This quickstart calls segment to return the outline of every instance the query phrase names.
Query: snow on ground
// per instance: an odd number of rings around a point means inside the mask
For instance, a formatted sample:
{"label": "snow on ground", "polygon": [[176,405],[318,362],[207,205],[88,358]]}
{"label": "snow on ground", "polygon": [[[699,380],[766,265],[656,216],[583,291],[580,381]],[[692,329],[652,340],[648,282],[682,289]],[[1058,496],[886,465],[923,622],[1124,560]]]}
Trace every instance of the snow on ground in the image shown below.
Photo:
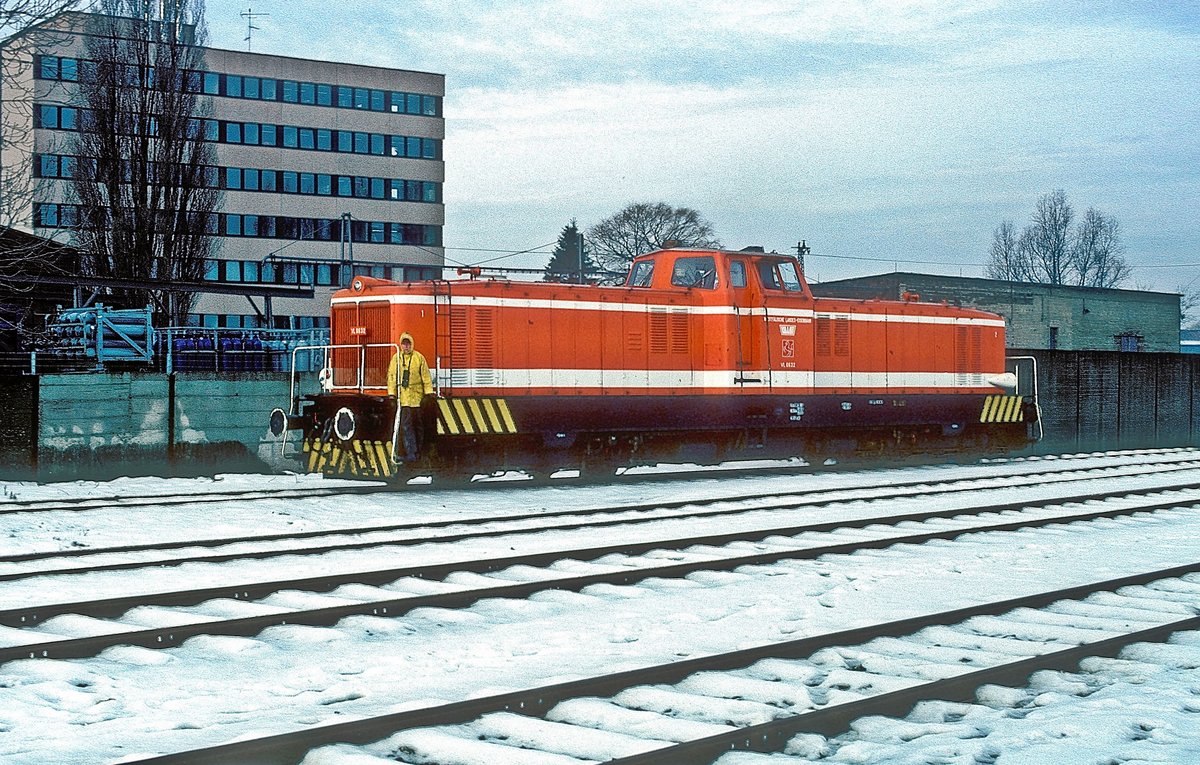
{"label": "snow on ground", "polygon": [[[331,552],[318,556],[264,558],[217,564],[197,562],[157,569],[154,577],[133,577],[125,570],[54,577],[54,600],[46,601],[45,582],[35,577],[0,586],[0,610],[43,602],[65,602],[154,591],[170,591],[476,559],[490,559],[552,550],[774,527],[933,509],[927,497],[881,501],[856,500],[822,508],[774,509],[753,513],[570,531],[519,533],[486,539],[450,544],[432,543]],[[474,518],[480,515],[480,492],[415,493],[256,501],[250,510],[243,502],[149,508],[98,509],[51,514],[0,513],[0,556],[35,551],[76,550],[124,544],[219,538],[245,534],[301,532],[350,526],[365,527]],[[495,517],[642,502],[695,499],[763,492],[835,488],[856,489],[866,483],[890,492],[889,480],[913,480],[928,476],[929,481],[987,475],[987,466],[951,467],[755,478],[706,479],[688,483],[510,488],[486,492],[484,513]],[[1026,485],[1015,478],[1012,486],[946,495],[935,499],[937,509],[1058,496],[1073,490],[1073,484]],[[1095,491],[1136,489],[1200,479],[1200,469],[1154,476],[1094,479],[1089,486]],[[211,493],[255,485],[255,476],[230,476],[220,479],[173,479],[162,481],[178,492]],[[0,575],[79,566],[77,560],[0,563]],[[102,486],[102,493],[116,495],[137,484],[148,494],[163,491],[152,479],[129,479]],[[1076,467],[1121,462],[1107,458],[1014,463],[1023,470],[1045,464]],[[390,540],[463,532],[466,526],[387,533]],[[87,562],[91,565],[147,559],[151,553],[120,553]],[[245,550],[246,544],[216,551],[197,548],[176,553],[202,555]],[[866,538],[878,533],[871,529],[843,533],[843,541]],[[324,541],[355,542],[381,539],[381,535],[359,535]],[[814,536],[801,547],[831,544],[828,536]],[[310,476],[289,476],[284,479],[321,485]],[[306,539],[291,546],[319,546],[324,540]],[[55,484],[54,492],[69,493],[71,484]],[[84,484],[76,490],[95,491],[94,484]]]}
{"label": "snow on ground", "polygon": [[[925,765],[936,762],[969,765],[1088,765],[1128,763],[1163,763],[1189,765],[1200,762],[1200,632],[1177,633],[1167,645],[1134,644],[1114,659],[1086,658],[1077,673],[1037,672],[1023,688],[988,686],[979,691],[976,704],[922,702],[903,720],[868,716],[853,723],[849,733],[829,739],[818,735],[800,735],[790,741],[785,756],[742,753],[724,755],[716,765],[797,765],[811,763],[867,765]],[[350,765],[352,760],[329,759],[304,765]]]}
{"label": "snow on ground", "polygon": [[[465,609],[421,609],[397,618],[352,617],[331,628],[289,626],[270,629],[253,638],[197,637],[172,650],[117,647],[89,660],[21,660],[0,665],[0,761],[14,765],[54,762],[104,763],[425,706],[785,640],[1194,561],[1200,551],[1194,510],[1157,513],[1147,521],[1127,519],[1018,532],[973,535],[967,540],[781,563],[763,572],[702,573],[677,581],[651,580],[634,587],[598,586],[579,593],[547,591],[525,601],[489,600]],[[704,480],[686,484],[518,489],[486,494],[488,513],[709,496],[733,481],[737,494],[765,485],[851,486],[927,475],[932,480],[988,469],[953,467],[779,478]],[[429,499],[409,494],[387,497],[394,507],[370,505],[379,497],[323,498],[304,511],[305,524],[329,526],[477,514],[481,495],[449,493]],[[223,536],[249,526],[264,532],[286,526],[272,500],[260,516],[242,504],[158,512],[169,538]],[[7,485],[19,499],[89,492],[167,490],[149,478],[102,485]],[[12,549],[25,549],[61,529],[42,529],[32,516],[0,515],[0,528]],[[345,765],[377,761],[358,750],[328,749],[313,754],[305,765]],[[71,514],[69,539],[84,539],[94,511]],[[125,542],[159,538],[139,521],[127,521]],[[1182,744],[1172,744],[1157,761],[1192,762]],[[849,748],[840,762],[891,762],[876,749],[861,759]],[[258,477],[224,477],[216,492]],[[206,483],[193,479],[170,490],[201,491]],[[1034,757],[976,762],[1072,762]],[[505,541],[493,541],[492,555],[512,554]],[[1138,708],[1114,701],[1114,715]],[[111,519],[105,535],[116,535],[119,522]],[[1165,724],[1193,731],[1171,717]],[[406,566],[407,553],[391,563]],[[898,757],[905,743],[892,743]]]}

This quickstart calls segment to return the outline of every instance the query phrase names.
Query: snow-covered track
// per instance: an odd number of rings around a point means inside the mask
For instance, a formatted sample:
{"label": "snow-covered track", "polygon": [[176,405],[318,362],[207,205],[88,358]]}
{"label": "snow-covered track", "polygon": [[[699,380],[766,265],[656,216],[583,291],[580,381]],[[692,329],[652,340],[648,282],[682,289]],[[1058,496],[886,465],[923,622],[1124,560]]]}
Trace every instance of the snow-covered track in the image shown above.
{"label": "snow-covered track", "polygon": [[970,700],[980,686],[996,683],[1018,684],[1038,669],[1072,669],[1086,656],[1113,656],[1130,643],[1161,642],[1174,632],[1200,629],[1195,604],[1200,594],[1200,563],[855,629],[494,696],[324,726],[135,761],[147,765],[200,765],[235,762],[251,765],[294,765],[317,747],[335,744],[363,745],[365,754],[402,762],[440,763],[468,751],[475,762],[486,761],[489,748],[505,763],[523,751],[526,762],[607,762],[617,765],[702,765],[734,750],[777,752],[798,732],[837,734],[863,714],[901,715],[922,699]]}
{"label": "snow-covered track", "polygon": [[[491,481],[488,476],[478,476],[479,481],[439,484],[341,480],[334,486],[313,486],[298,488],[247,488],[216,492],[190,492],[63,497],[54,499],[23,499],[7,497],[0,499],[0,514],[47,512],[81,511],[119,507],[164,507],[198,505],[269,499],[297,499],[415,492],[458,491],[469,484],[472,491],[505,490],[512,488],[514,481]],[[754,477],[862,471],[880,467],[934,467],[942,464],[936,455],[926,459],[888,460],[876,464],[869,461],[854,461],[833,465],[810,465],[802,463],[729,465],[717,467],[690,468],[681,466],[676,470],[660,467],[653,472],[639,472],[635,469],[608,478],[589,480],[585,483],[651,483],[677,481],[693,481],[711,478]],[[1200,462],[1197,449],[1165,448],[1056,455],[1036,459],[995,457],[975,461],[992,466],[1011,465],[1017,472],[1027,465],[1042,473],[1075,471],[1070,462],[1102,457],[1139,459],[1141,465]],[[524,480],[518,483],[530,485],[573,483],[570,479]],[[899,482],[890,485],[902,486],[922,483],[920,479],[910,482]],[[1068,463],[1063,468],[1043,469],[1055,463]],[[969,459],[958,464],[974,464]]]}
{"label": "snow-covered track", "polygon": [[[40,605],[0,612],[0,626],[25,630],[26,639],[0,649],[0,662],[25,658],[75,658],[91,656],[117,644],[166,649],[198,635],[253,636],[274,625],[330,626],[349,616],[398,616],[423,607],[462,608],[490,598],[523,599],[546,590],[580,591],[594,585],[630,585],[649,579],[676,579],[705,571],[724,571],[896,546],[954,539],[978,532],[1004,532],[1189,508],[1200,504],[1200,496],[1185,498],[1043,514],[1035,510],[1078,501],[1058,499],[961,510],[930,511],[883,519],[875,518],[634,543],[422,566],[131,596],[86,602]],[[75,638],[47,637],[37,630],[53,618],[66,615],[111,621],[104,633]],[[296,590],[325,594],[338,605],[300,610],[270,602],[272,596]],[[440,592],[396,597],[393,590],[379,589],[373,598],[339,596],[337,588],[346,586],[382,588],[407,582],[423,582],[417,589],[428,591],[431,585]],[[124,614],[151,607],[173,609],[166,626],[140,630],[120,622]],[[239,602],[257,615],[219,619],[183,610],[221,599]],[[464,574],[484,578],[478,587],[438,586]],[[565,576],[558,566],[565,561],[573,562],[597,573]],[[745,544],[770,539],[774,549],[746,554]],[[509,571],[521,571],[516,583],[504,576]],[[1138,492],[1115,492],[1104,496],[1138,496]],[[790,545],[781,537],[809,537]],[[848,540],[841,531],[863,529]],[[813,541],[813,534],[828,536]]]}
{"label": "snow-covered track", "polygon": [[[446,543],[523,533],[623,526],[639,522],[748,514],[765,510],[823,506],[856,501],[879,501],[927,496],[931,498],[998,488],[1017,477],[1029,486],[1047,486],[1092,481],[1101,476],[1135,478],[1198,470],[1200,461],[1189,460],[1140,466],[1104,466],[1081,471],[1074,468],[1055,469],[936,481],[921,479],[863,486],[854,489],[831,488],[721,496],[708,500],[694,499],[591,508],[428,521],[325,530],[93,548],[79,548],[0,556],[0,564],[95,559],[91,563],[0,574],[0,582],[13,581],[36,575],[65,575],[200,562],[217,563],[227,561],[299,555],[319,555],[335,551],[361,550],[384,546]],[[1099,491],[1046,499],[943,511],[940,515],[999,512],[1056,503],[1098,501],[1132,494],[1126,491]],[[195,550],[199,548],[212,549],[214,553],[168,554],[113,563],[102,562],[106,556]],[[903,520],[921,520],[938,516],[939,512],[863,519],[862,523],[891,523]],[[468,524],[477,529],[450,534],[428,534],[420,537],[404,536],[407,532],[464,526]],[[1156,486],[1155,491],[1200,489],[1200,482],[1186,481]],[[303,540],[334,540],[369,535],[371,539],[299,546]],[[777,529],[774,533],[795,533],[795,527]],[[399,535],[394,539],[378,538],[391,532]],[[817,524],[804,529],[821,530],[823,525]],[[554,519],[584,519],[558,522]]]}

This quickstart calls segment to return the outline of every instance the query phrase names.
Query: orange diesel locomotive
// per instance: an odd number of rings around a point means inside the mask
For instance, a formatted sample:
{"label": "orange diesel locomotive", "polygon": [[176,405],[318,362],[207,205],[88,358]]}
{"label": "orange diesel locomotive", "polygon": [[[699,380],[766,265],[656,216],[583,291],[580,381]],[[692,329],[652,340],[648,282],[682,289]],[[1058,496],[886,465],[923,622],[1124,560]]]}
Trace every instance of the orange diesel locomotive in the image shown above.
{"label": "orange diesel locomotive", "polygon": [[667,248],[636,259],[623,287],[479,280],[396,283],[360,276],[332,297],[332,335],[319,390],[304,394],[294,375],[291,408],[272,413],[272,432],[287,442],[288,431],[301,433],[302,446],[292,448],[310,471],[342,475],[393,476],[399,471],[393,456],[399,427],[396,403],[386,392],[386,372],[402,332],[411,333],[434,373],[436,392],[424,405],[421,467],[451,473],[511,469],[602,468],[670,460],[795,455],[817,458],[865,452],[883,455],[947,449],[1004,450],[1027,443],[1037,410],[1033,397],[1015,395],[1016,376],[1005,369],[1005,320],[994,314],[935,303],[814,298],[794,258],[775,254]]}

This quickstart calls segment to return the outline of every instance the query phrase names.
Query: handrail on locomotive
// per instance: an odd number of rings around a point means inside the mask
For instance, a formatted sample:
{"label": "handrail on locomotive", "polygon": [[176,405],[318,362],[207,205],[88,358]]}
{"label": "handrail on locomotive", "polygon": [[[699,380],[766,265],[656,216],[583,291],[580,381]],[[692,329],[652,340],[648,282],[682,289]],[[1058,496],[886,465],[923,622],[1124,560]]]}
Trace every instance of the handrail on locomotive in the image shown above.
{"label": "handrail on locomotive", "polygon": [[[291,426],[301,424],[300,402],[301,398],[297,393],[297,381],[300,365],[296,361],[301,352],[319,351],[323,353],[323,360],[317,373],[318,389],[328,392],[339,390],[363,394],[365,390],[366,351],[370,348],[391,348],[394,354],[399,353],[399,343],[331,344],[297,346],[292,349],[289,382],[289,408],[286,413],[281,409],[273,410],[270,417],[270,432],[280,439],[281,456],[286,456],[287,433],[300,428]],[[355,383],[347,385],[336,385],[331,359],[332,351],[358,349],[358,362]],[[437,391],[436,371],[431,370]],[[399,423],[399,410],[395,417],[395,428]]]}

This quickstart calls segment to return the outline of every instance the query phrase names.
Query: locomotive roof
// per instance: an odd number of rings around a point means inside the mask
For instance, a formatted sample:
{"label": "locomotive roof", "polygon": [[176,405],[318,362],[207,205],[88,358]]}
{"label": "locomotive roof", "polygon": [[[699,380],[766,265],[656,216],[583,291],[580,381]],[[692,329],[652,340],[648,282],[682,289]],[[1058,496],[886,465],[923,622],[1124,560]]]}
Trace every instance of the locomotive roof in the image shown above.
{"label": "locomotive roof", "polygon": [[[819,312],[835,314],[853,310],[854,306],[874,305],[878,306],[905,307],[900,313],[938,313],[949,312],[958,316],[991,319],[1002,318],[991,312],[969,307],[952,306],[944,302],[921,302],[918,294],[899,300],[883,300],[872,298],[814,296],[808,288],[802,269],[798,269],[804,290],[785,293],[792,299],[803,299],[813,302],[812,309]],[[536,281],[515,281],[501,277],[478,278],[478,273],[474,277],[439,281],[455,290],[478,290],[489,291],[495,288],[545,291],[564,290],[623,289],[641,290],[647,287],[606,286]],[[429,291],[432,281],[399,282],[363,276],[355,276],[350,287],[333,292],[332,302],[356,301],[368,296],[380,296]],[[779,260],[798,262],[796,256],[785,253],[707,248],[672,247],[645,253],[631,262],[638,262],[676,255],[711,255],[725,259],[733,257]],[[692,289],[687,287],[677,287],[681,290]]]}

